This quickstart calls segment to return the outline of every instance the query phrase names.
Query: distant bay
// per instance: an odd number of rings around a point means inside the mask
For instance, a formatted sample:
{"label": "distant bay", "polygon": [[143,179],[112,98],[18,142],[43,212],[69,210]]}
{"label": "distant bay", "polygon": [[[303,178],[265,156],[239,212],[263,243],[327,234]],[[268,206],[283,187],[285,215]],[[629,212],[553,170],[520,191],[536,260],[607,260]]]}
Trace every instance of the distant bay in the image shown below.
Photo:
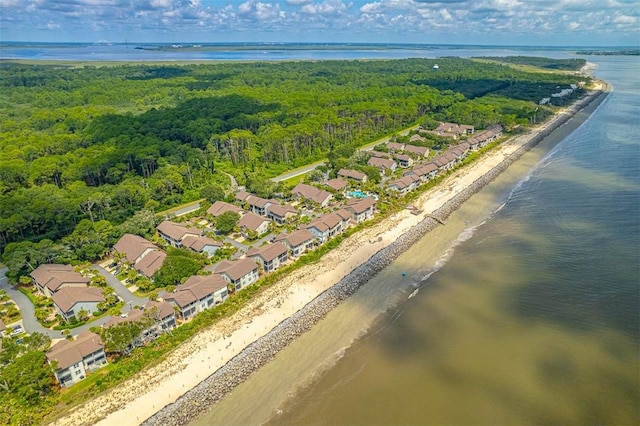
{"label": "distant bay", "polygon": [[249,61],[328,60],[383,59],[419,58],[433,58],[449,56],[469,57],[478,56],[511,56],[515,55],[544,56],[555,58],[564,58],[573,56],[577,48],[566,47],[552,48],[530,47],[441,45],[403,44],[315,44],[293,43],[274,44],[270,43],[254,44],[236,43],[214,44],[182,43],[169,44],[141,43],[37,43],[4,42],[0,44],[0,60],[67,61],[116,61],[129,62],[184,61]]}

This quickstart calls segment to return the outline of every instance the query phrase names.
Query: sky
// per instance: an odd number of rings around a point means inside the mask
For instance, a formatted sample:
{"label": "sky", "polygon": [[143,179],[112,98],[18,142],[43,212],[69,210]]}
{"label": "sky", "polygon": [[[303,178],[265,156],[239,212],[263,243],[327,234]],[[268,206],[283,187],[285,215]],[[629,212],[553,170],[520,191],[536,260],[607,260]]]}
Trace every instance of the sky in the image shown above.
{"label": "sky", "polygon": [[135,42],[313,42],[463,44],[565,46],[640,46],[640,0],[332,0],[0,0],[0,41],[92,42],[107,41],[114,43]]}

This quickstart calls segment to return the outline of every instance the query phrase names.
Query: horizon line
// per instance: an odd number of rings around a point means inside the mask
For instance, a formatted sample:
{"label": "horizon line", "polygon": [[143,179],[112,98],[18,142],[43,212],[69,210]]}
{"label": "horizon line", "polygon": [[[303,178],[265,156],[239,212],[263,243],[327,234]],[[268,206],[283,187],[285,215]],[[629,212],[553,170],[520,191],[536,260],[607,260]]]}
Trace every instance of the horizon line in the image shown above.
{"label": "horizon line", "polygon": [[622,48],[636,50],[640,50],[637,45],[558,45],[536,44],[525,45],[523,44],[490,44],[441,43],[405,42],[319,42],[297,41],[285,41],[273,42],[269,41],[259,42],[236,41],[220,42],[190,41],[171,41],[161,42],[139,41],[129,41],[125,39],[125,41],[116,41],[102,40],[81,42],[75,41],[40,41],[0,40],[0,46],[11,44],[28,44],[59,45],[63,44],[70,45],[129,45],[133,44],[150,45],[178,45],[187,44],[191,45],[214,46],[234,45],[247,46],[276,46],[297,45],[320,46],[414,46],[427,47],[442,46],[467,47],[485,47],[496,48],[500,47],[513,48],[592,48],[600,49],[611,48]]}

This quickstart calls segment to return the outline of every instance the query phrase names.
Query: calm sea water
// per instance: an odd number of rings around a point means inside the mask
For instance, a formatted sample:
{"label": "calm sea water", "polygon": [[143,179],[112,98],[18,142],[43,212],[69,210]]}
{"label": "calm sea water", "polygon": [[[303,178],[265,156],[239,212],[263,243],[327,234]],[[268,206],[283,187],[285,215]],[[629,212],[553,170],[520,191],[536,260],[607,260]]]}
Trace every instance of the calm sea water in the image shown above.
{"label": "calm sea water", "polygon": [[169,48],[165,45],[149,44],[131,44],[37,43],[25,43],[5,42],[0,44],[0,59],[7,59],[91,61],[259,61],[310,60],[377,59],[428,58],[448,56],[498,56],[521,55],[556,57],[568,57],[575,49],[567,48],[543,49],[535,47],[528,48],[468,46],[426,45],[403,46],[395,45],[370,45],[365,48],[346,45],[330,45],[324,46],[312,44],[306,45],[302,48],[291,45],[280,48],[276,45],[252,45],[248,48],[240,44],[216,45],[214,49],[194,49],[192,44],[185,44],[178,48]]}
{"label": "calm sea water", "polygon": [[640,88],[639,59],[624,57],[598,57],[596,75],[613,83],[614,91],[585,123],[573,122],[530,152],[432,232],[300,338],[208,412],[195,424],[268,425],[497,424],[638,424],[640,420],[640,319],[639,315],[640,287]]}

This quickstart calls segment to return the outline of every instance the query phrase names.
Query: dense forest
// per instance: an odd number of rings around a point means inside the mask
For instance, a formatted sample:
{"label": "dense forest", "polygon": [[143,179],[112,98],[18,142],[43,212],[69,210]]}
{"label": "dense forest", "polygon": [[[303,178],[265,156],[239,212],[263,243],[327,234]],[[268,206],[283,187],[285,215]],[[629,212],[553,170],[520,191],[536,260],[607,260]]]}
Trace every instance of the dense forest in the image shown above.
{"label": "dense forest", "polygon": [[541,57],[523,56],[508,56],[506,57],[482,57],[483,60],[488,60],[505,63],[521,65],[528,65],[540,68],[553,70],[578,71],[586,65],[586,60],[581,58],[559,59],[553,59]]}
{"label": "dense forest", "polygon": [[[64,250],[66,260],[93,260],[104,253],[88,250],[92,241],[115,240],[124,230],[133,228],[143,213],[202,198],[204,191],[228,187],[229,179],[221,170],[234,175],[241,184],[274,176],[285,170],[324,158],[333,151],[362,145],[427,119],[474,125],[478,130],[499,122],[507,129],[524,126],[549,114],[553,106],[538,106],[539,100],[586,77],[566,74],[524,72],[502,64],[480,62],[456,58],[394,60],[254,63],[221,63],[201,65],[132,65],[104,66],[26,65],[5,61],[0,64],[0,228],[0,251],[32,250],[34,256]],[[570,102],[573,96],[552,99],[556,105]]]}

